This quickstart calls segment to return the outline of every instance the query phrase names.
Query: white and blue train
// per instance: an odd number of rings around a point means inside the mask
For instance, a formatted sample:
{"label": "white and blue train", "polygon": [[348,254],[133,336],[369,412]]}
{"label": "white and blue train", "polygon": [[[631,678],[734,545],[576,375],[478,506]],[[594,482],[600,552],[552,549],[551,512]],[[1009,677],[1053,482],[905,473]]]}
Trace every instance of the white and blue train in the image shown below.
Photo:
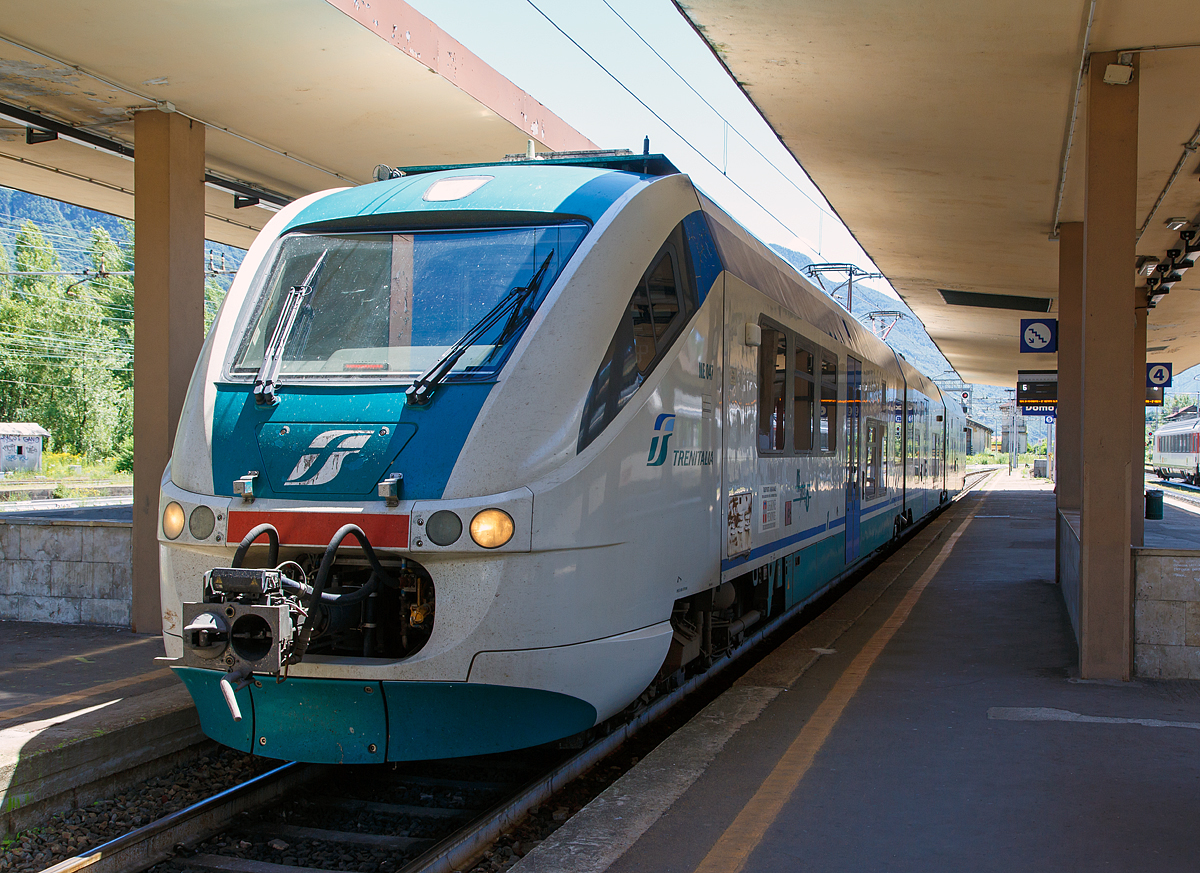
{"label": "white and blue train", "polygon": [[753,630],[810,602],[911,523],[935,511],[964,487],[965,446],[963,409],[702,195],[661,156],[600,156],[415,171],[375,184],[309,195],[276,214],[249,251],[200,354],[161,491],[161,593],[167,654],[198,706],[205,733],[232,748],[289,760],[360,763],[460,756],[531,746],[578,734],[623,711],[649,687],[703,669]]}

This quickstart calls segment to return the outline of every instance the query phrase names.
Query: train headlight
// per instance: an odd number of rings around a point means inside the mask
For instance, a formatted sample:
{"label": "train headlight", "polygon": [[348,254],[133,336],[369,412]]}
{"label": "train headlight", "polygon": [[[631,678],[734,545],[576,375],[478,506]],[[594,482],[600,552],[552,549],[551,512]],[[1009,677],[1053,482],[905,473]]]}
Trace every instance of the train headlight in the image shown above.
{"label": "train headlight", "polygon": [[490,508],[481,511],[475,515],[470,524],[470,534],[475,543],[484,548],[492,549],[501,547],[511,540],[514,533],[514,523],[511,517],[501,509]]}
{"label": "train headlight", "polygon": [[211,508],[204,505],[199,505],[193,509],[189,517],[189,531],[192,537],[199,540],[204,540],[212,534],[215,527],[215,516]]}
{"label": "train headlight", "polygon": [[448,510],[439,510],[430,516],[425,526],[426,534],[432,542],[440,546],[449,546],[458,540],[461,535],[463,527],[462,522],[458,515]]}
{"label": "train headlight", "polygon": [[168,539],[173,540],[179,537],[183,530],[185,522],[185,513],[183,508],[179,503],[172,501],[164,509],[162,521],[163,532]]}

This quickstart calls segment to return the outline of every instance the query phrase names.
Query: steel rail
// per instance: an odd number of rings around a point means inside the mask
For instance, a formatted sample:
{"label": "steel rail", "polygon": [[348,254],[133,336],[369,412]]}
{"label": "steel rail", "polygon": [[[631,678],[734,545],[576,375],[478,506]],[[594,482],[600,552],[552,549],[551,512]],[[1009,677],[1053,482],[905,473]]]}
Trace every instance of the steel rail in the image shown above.
{"label": "steel rail", "polygon": [[238,814],[270,802],[316,777],[325,768],[305,764],[288,763],[127,833],[79,855],[44,869],[41,873],[75,873],[86,870],[90,873],[126,873],[143,870],[168,858],[173,848],[181,843],[193,843],[220,831]]}

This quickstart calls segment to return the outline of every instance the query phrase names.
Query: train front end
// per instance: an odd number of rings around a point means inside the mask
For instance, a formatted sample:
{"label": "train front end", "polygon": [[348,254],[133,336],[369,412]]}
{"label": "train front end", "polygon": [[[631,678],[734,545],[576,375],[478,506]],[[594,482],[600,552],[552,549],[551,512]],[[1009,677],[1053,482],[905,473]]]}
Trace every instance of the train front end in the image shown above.
{"label": "train front end", "polygon": [[514,652],[530,613],[554,609],[557,640],[591,640],[603,635],[554,597],[514,596],[513,585],[531,590],[569,563],[567,556],[534,552],[534,493],[517,474],[490,477],[469,471],[512,464],[464,449],[485,423],[511,361],[520,359],[596,231],[645,180],[635,175],[567,167],[535,178],[530,167],[501,167],[425,174],[311,196],[277,214],[250,250],[201,353],[160,493],[161,592],[167,655],[197,704],[204,732],[225,745],[275,758],[334,763],[365,763],[476,754],[534,745],[584,731],[637,694],[662,659],[663,631],[639,631],[610,649],[652,666],[595,678],[595,688],[568,689],[542,676],[553,657],[529,668]]}

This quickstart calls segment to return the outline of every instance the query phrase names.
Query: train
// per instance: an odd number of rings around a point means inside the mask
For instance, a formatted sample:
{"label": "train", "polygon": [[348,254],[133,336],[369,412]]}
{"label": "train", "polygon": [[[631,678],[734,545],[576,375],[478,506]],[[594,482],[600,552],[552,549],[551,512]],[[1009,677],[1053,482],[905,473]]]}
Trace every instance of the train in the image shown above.
{"label": "train", "polygon": [[1200,485],[1200,415],[1191,415],[1164,422],[1154,433],[1152,439],[1151,465],[1156,475],[1165,480],[1177,477],[1191,485]]}
{"label": "train", "polygon": [[767,625],[795,614],[964,489],[966,445],[964,409],[723,211],[662,155],[600,153],[382,172],[380,182],[307,195],[277,212],[250,247],[201,349],[160,489],[160,587],[166,660],[194,698],[205,734],[228,747],[277,759],[347,764],[459,757],[572,741],[708,668]]}

